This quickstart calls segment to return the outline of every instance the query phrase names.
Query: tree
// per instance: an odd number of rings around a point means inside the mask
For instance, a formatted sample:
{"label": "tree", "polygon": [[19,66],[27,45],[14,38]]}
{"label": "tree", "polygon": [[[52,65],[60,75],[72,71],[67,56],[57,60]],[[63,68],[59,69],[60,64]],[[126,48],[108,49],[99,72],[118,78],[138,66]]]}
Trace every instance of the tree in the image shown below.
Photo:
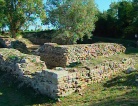
{"label": "tree", "polygon": [[132,1],[134,8],[134,13],[133,11],[134,17],[132,25],[134,26],[134,32],[137,33],[138,33],[138,0],[133,0],[133,3]]}
{"label": "tree", "polygon": [[0,0],[0,11],[1,9],[0,16],[0,28],[2,32],[3,30],[3,29],[6,25],[5,16],[4,11],[2,11],[4,7],[3,4],[4,6],[4,0]]}
{"label": "tree", "polygon": [[118,19],[118,3],[114,2],[112,2],[109,9],[106,11],[100,12],[100,10],[97,16],[98,16],[98,21],[96,23],[96,27],[94,33],[96,35],[104,37],[106,36],[107,37],[116,37],[116,36],[118,32],[119,31],[114,29],[119,29],[116,27],[118,27],[117,23]]}
{"label": "tree", "polygon": [[[112,2],[109,9],[106,11],[102,13],[99,13],[102,15],[98,15],[99,20],[97,21],[96,26],[96,32],[100,32],[100,28],[103,27],[105,29],[104,34],[106,36],[110,35],[110,37],[128,38],[134,38],[134,34],[137,33],[138,33],[138,0],[128,1],[121,0],[123,1],[116,2]],[[106,17],[106,19],[103,18]],[[104,24],[101,23],[105,22],[104,23]],[[102,26],[103,24],[104,26],[104,27]]]}
{"label": "tree", "polygon": [[77,43],[75,42],[79,39],[83,39],[83,38],[85,35],[89,37],[89,39],[92,35],[91,33],[95,28],[95,23],[97,19],[96,15],[97,11],[97,9],[95,5],[94,0],[47,0],[47,3],[49,3],[47,8],[49,13],[48,12],[48,16],[49,18],[47,23],[51,23],[52,25],[58,29],[58,33],[57,31],[55,38],[52,40],[54,41],[58,39],[59,39],[59,42],[57,43],[64,44],[70,44]]}
{"label": "tree", "polygon": [[105,35],[107,32],[108,25],[107,27],[108,23],[107,25],[107,20],[108,14],[107,16],[107,11],[103,11],[103,13],[99,11],[97,15],[98,19],[98,20],[95,24],[96,28],[95,29],[94,34],[102,36],[106,36]]}
{"label": "tree", "polygon": [[39,16],[42,21],[46,18],[44,7],[42,1],[43,0],[0,0],[0,4],[1,14],[4,14],[7,25],[9,28],[13,38],[17,37],[16,36],[16,32],[17,34],[19,30],[26,22],[34,21],[37,17],[38,18]]}

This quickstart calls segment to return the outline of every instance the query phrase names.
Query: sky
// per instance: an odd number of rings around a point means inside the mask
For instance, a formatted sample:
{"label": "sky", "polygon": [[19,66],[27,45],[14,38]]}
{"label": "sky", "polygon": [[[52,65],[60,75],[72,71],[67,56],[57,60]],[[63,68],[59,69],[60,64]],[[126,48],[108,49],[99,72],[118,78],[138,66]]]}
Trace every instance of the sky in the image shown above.
{"label": "sky", "polygon": [[115,1],[116,2],[120,0],[95,0],[95,2],[97,5],[100,11],[103,11],[109,9],[109,5],[112,4],[110,3]]}
{"label": "sky", "polygon": [[[95,2],[97,6],[101,12],[105,10],[109,9],[109,7],[112,1],[113,3],[115,1],[116,2],[120,0],[95,0]],[[48,29],[48,26],[42,26],[42,29]],[[29,30],[34,29],[34,28],[35,27],[31,26],[30,25]],[[38,25],[42,25],[41,24],[39,20],[37,21]],[[42,1],[45,3],[46,1],[47,0]]]}

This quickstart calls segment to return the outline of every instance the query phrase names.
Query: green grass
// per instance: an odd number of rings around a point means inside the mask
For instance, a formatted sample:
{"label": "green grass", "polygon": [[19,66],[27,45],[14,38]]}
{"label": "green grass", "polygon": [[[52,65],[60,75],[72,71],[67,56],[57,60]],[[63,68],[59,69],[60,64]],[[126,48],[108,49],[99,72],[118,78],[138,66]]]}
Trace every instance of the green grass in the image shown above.
{"label": "green grass", "polygon": [[126,49],[126,54],[133,54],[136,55],[134,54],[138,55],[138,48],[130,47]]}

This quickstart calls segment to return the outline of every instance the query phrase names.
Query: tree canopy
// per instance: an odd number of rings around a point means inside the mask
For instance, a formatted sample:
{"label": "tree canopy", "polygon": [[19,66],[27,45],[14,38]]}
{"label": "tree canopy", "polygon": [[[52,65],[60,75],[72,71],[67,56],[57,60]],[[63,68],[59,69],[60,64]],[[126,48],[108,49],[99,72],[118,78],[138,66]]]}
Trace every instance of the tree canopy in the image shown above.
{"label": "tree canopy", "polygon": [[97,9],[95,5],[94,0],[47,0],[47,3],[49,7],[47,7],[48,17],[48,23],[50,23],[59,30],[58,31],[58,32],[53,40],[53,42],[57,42],[57,40],[59,41],[58,43],[66,44],[70,44],[74,43],[79,39],[83,39],[83,38],[85,35],[89,37],[93,36],[92,35],[91,33],[95,28],[95,23],[97,19],[96,15],[97,11]]}
{"label": "tree canopy", "polygon": [[134,38],[134,36],[137,32],[138,34],[138,0],[128,1],[121,0],[123,1],[116,2],[112,2],[109,9],[108,10],[103,12],[99,12],[98,18],[99,18],[97,22],[96,23],[96,28],[95,33],[102,36],[114,37],[123,38]]}
{"label": "tree canopy", "polygon": [[2,24],[6,23],[6,24],[9,28],[12,35],[12,37],[16,37],[16,34],[25,23],[29,23],[29,21],[33,22],[36,18],[41,17],[39,18],[43,21],[45,18],[46,20],[46,16],[43,3],[42,0],[0,0],[0,8],[1,12],[0,13],[2,20],[5,20],[2,22],[0,22]]}
{"label": "tree canopy", "polygon": [[138,34],[138,0],[123,0],[116,2],[112,2],[109,9],[106,11],[102,11],[104,12],[99,11],[96,6],[94,0],[46,0],[45,6],[43,3],[43,0],[27,0],[29,1],[23,0],[0,0],[0,19],[1,17],[0,24],[0,28],[2,31],[3,27],[8,26],[12,36],[13,37],[15,38],[17,33],[19,32],[19,30],[24,28],[27,30],[30,24],[41,30],[42,27],[37,25],[37,23],[36,19],[40,18],[43,24],[49,25],[57,30],[52,40],[52,42],[56,42],[60,44],[71,44],[76,43],[76,41],[80,39],[83,40],[84,36],[86,37],[84,38],[89,38],[93,35],[90,33],[95,32],[92,34],[103,36],[111,37],[126,38],[130,38],[134,37],[135,34]]}

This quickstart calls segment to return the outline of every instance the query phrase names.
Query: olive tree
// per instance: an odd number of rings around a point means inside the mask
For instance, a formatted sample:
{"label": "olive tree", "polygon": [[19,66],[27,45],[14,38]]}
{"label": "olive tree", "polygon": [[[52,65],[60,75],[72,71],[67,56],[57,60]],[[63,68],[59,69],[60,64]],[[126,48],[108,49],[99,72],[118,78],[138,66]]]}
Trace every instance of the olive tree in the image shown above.
{"label": "olive tree", "polygon": [[25,23],[31,21],[31,22],[35,20],[35,19],[39,17],[43,21],[46,17],[46,16],[43,3],[42,0],[0,0],[0,4],[1,8],[0,6],[1,11],[0,14],[4,14],[7,26],[9,27],[11,33],[14,38],[16,37],[16,34]]}
{"label": "olive tree", "polygon": [[58,30],[54,38],[53,37],[53,42],[56,42],[60,44],[71,44],[76,43],[77,40],[82,39],[83,41],[83,37],[86,35],[89,39],[92,35],[91,33],[95,28],[95,23],[97,19],[96,15],[97,11],[96,4],[95,6],[94,0],[47,0],[47,5],[48,19],[48,23],[52,23],[51,24],[58,29]]}

